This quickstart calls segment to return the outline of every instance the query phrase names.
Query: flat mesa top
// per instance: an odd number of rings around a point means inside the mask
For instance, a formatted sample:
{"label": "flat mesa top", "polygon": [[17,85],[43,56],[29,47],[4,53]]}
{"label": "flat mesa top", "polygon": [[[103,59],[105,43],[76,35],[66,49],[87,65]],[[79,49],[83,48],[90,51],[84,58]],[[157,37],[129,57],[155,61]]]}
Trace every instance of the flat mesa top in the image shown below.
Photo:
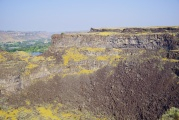
{"label": "flat mesa top", "polygon": [[161,34],[165,33],[174,34],[179,34],[179,26],[157,26],[153,27],[134,27],[118,28],[91,28],[89,32],[71,32],[61,33],[60,35],[58,34],[53,34],[57,36],[59,35],[60,36],[71,36],[76,35],[74,36],[79,35],[96,35],[103,36],[120,35],[138,35],[155,34]]}

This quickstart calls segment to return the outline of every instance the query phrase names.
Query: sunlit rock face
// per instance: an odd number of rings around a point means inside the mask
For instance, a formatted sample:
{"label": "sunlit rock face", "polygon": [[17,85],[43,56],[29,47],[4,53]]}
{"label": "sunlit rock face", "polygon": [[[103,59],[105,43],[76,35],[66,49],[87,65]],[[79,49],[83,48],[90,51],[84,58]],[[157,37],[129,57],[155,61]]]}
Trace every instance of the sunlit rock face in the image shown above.
{"label": "sunlit rock face", "polygon": [[[138,120],[147,119],[158,119],[169,107],[179,107],[178,103],[179,99],[178,93],[179,89],[178,83],[179,69],[179,27],[159,27],[155,28],[132,28],[110,29],[96,29],[92,28],[88,33],[65,33],[52,35],[52,44],[46,52],[38,56],[32,56],[24,52],[9,53],[4,51],[0,51],[0,91],[2,96],[8,95],[6,103],[10,106],[12,105],[29,107],[28,110],[33,111],[38,114],[39,119],[44,118],[40,111],[46,110],[56,117],[51,116],[52,119],[58,117],[63,117],[59,111],[52,111],[52,107],[59,109],[67,109],[65,108],[61,108],[61,104],[58,108],[54,107],[57,103],[68,105],[74,109],[74,108],[79,110],[73,114],[84,114],[89,110],[92,117],[85,118],[94,119],[92,118],[111,119],[134,119]],[[49,104],[46,108],[37,106],[42,103]],[[6,115],[7,109],[0,111],[0,113]],[[99,117],[94,116],[91,112],[103,116]],[[37,116],[31,111],[30,116]]]}
{"label": "sunlit rock face", "polygon": [[70,33],[64,34],[58,34],[52,35],[52,42],[55,47],[69,47],[73,46],[80,47],[89,47],[108,48],[139,48],[154,49],[158,49],[162,47],[164,47],[167,49],[174,49],[176,46],[178,49],[178,40],[179,36],[178,34],[179,28],[175,28],[169,27],[167,28],[142,28],[138,28],[118,29],[97,29],[93,30],[93,29],[88,33],[78,33],[74,34]]}

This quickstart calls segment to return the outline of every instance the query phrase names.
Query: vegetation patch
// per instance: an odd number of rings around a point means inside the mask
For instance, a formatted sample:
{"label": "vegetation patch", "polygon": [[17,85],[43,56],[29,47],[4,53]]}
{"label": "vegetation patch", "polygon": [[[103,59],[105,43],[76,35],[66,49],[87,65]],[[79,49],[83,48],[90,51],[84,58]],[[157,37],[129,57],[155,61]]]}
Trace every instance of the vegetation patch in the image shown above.
{"label": "vegetation patch", "polygon": [[3,62],[5,62],[7,60],[0,51],[0,63]]}
{"label": "vegetation patch", "polygon": [[94,72],[95,71],[97,70],[92,70],[86,69],[80,66],[79,65],[79,70],[78,74],[90,74]]}
{"label": "vegetation patch", "polygon": [[63,59],[65,67],[67,64],[68,66],[68,62],[71,60],[75,61],[76,62],[87,59],[87,56],[84,55],[79,52],[77,48],[70,48],[66,50],[64,56],[63,54]]}
{"label": "vegetation patch", "polygon": [[97,35],[106,36],[120,34],[116,32],[100,32],[98,33],[97,34]]}
{"label": "vegetation patch", "polygon": [[179,50],[169,50],[175,52],[179,52]]}
{"label": "vegetation patch", "polygon": [[162,58],[163,61],[172,62],[179,62],[179,60],[175,59]]}
{"label": "vegetation patch", "polygon": [[0,109],[0,119],[5,120],[37,120],[41,119],[46,120],[79,120],[83,119],[100,120],[106,120],[110,117],[102,116],[96,116],[91,113],[87,111],[85,111],[83,112],[76,109],[72,109],[66,108],[68,107],[59,103],[55,103],[53,104],[43,104],[32,106],[24,106],[16,108],[12,108],[10,107],[6,109]]}
{"label": "vegetation patch", "polygon": [[26,69],[33,69],[37,67],[39,65],[30,63],[26,66]]}
{"label": "vegetation patch", "polygon": [[114,64],[112,65],[117,65],[119,61],[122,57],[118,55],[107,55],[109,56],[105,55],[106,56],[97,56],[96,59],[98,61],[108,61],[110,65]]}
{"label": "vegetation patch", "polygon": [[95,58],[99,61],[105,61],[109,60],[110,56],[97,56],[97,58]]}
{"label": "vegetation patch", "polygon": [[30,54],[26,52],[22,51],[17,51],[16,53],[15,51],[14,57],[18,57],[20,60],[28,62],[30,57]]}
{"label": "vegetation patch", "polygon": [[45,40],[43,39],[41,40],[31,40],[19,42],[14,42],[0,43],[0,48],[4,50],[9,52],[24,51],[29,53],[36,52],[43,52],[47,50],[51,43],[50,44],[50,39]]}
{"label": "vegetation patch", "polygon": [[32,57],[31,61],[33,62],[37,62],[44,61],[46,59],[42,56],[36,56]]}
{"label": "vegetation patch", "polygon": [[179,120],[179,109],[174,107],[172,107],[172,108],[168,110],[165,114],[163,114],[160,120]]}

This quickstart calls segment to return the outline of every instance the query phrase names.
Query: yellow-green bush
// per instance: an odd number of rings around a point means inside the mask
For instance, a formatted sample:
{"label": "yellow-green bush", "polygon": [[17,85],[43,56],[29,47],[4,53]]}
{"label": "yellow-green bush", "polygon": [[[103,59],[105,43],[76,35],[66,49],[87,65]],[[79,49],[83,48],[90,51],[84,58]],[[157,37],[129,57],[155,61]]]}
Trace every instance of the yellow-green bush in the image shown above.
{"label": "yellow-green bush", "polygon": [[37,67],[39,65],[30,63],[26,66],[26,69],[33,69]]}
{"label": "yellow-green bush", "polygon": [[109,56],[106,55],[104,56],[98,56],[97,55],[96,60],[101,61],[108,61],[110,63],[108,64],[112,64],[116,63],[117,65],[117,63],[121,57],[122,56],[116,55],[107,55]]}
{"label": "yellow-green bush", "polygon": [[5,109],[0,109],[0,119],[5,120],[79,120],[83,119],[102,120],[106,120],[109,118],[105,116],[99,116],[99,117],[92,114],[91,112],[85,111],[82,112],[77,109],[71,109],[66,106],[59,103],[53,103],[55,104],[50,104],[40,105],[30,106],[26,107],[24,106],[16,108],[12,108],[10,107],[4,110]]}
{"label": "yellow-green bush", "polygon": [[110,56],[98,56],[95,58],[99,61],[105,61],[109,60]]}
{"label": "yellow-green bush", "polygon": [[89,74],[94,72],[95,71],[97,70],[89,70],[84,68],[80,66],[79,67],[78,66],[79,70],[78,74]]}
{"label": "yellow-green bush", "polygon": [[25,75],[29,75],[31,72],[31,70],[39,66],[36,64],[31,63],[29,62],[25,68],[25,72],[24,73]]}
{"label": "yellow-green bush", "polygon": [[0,63],[3,62],[5,62],[7,60],[2,54],[1,52],[0,55]]}
{"label": "yellow-green bush", "polygon": [[31,61],[34,62],[44,61],[46,59],[42,56],[35,56],[33,57],[32,57]]}
{"label": "yellow-green bush", "polygon": [[26,52],[20,51],[17,52],[13,54],[15,58],[16,57],[17,57],[21,60],[28,62],[29,58],[30,58],[30,54]]}
{"label": "yellow-green bush", "polygon": [[75,62],[87,59],[87,56],[84,55],[79,52],[77,48],[70,48],[66,50],[64,55],[63,56],[64,65],[68,65],[68,62],[71,60],[75,61]]}
{"label": "yellow-green bush", "polygon": [[179,60],[175,59],[162,58],[162,61],[175,62],[179,62]]}
{"label": "yellow-green bush", "polygon": [[172,108],[168,110],[165,114],[163,114],[160,120],[179,120],[179,109],[177,108],[172,107]]}
{"label": "yellow-green bush", "polygon": [[115,35],[119,33],[115,32],[99,32],[98,35],[104,36]]}

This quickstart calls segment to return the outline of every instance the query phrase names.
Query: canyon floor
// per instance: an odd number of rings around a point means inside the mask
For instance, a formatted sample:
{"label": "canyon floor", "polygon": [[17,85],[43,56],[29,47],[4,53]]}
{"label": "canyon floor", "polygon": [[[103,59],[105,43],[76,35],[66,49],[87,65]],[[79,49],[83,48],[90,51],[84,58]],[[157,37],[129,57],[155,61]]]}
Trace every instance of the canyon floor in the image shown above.
{"label": "canyon floor", "polygon": [[[32,56],[24,51],[10,52],[0,50],[0,120],[33,120],[93,120],[154,120],[161,119],[166,120],[161,116],[172,107],[179,108],[179,27],[175,27],[160,27],[138,28],[121,28],[111,29],[107,28],[97,29],[91,28],[90,32],[82,33],[64,33],[52,35],[51,39],[52,45],[42,54],[38,56]],[[179,119],[179,113],[176,113],[175,117],[169,116],[171,120]]]}

